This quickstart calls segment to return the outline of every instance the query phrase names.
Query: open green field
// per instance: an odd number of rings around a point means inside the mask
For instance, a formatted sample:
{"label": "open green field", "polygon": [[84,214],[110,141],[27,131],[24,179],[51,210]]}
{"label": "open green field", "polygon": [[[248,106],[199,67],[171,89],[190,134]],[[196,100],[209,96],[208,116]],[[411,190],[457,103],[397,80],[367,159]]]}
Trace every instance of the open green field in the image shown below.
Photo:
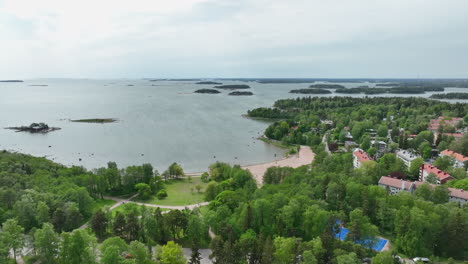
{"label": "open green field", "polygon": [[106,207],[110,207],[116,203],[114,200],[100,199],[101,200],[96,200],[94,206],[93,204],[92,211],[93,213],[97,211],[101,208]]}
{"label": "open green field", "polygon": [[[204,191],[207,184],[202,182],[200,177],[193,177],[190,183],[187,178],[173,180],[169,180],[165,182],[168,197],[162,200],[160,200],[155,196],[149,199],[142,202],[160,205],[164,205],[181,206],[200,203],[200,202],[204,202]],[[202,187],[202,188],[199,194],[194,187],[199,183]],[[190,189],[193,188],[193,191]]]}

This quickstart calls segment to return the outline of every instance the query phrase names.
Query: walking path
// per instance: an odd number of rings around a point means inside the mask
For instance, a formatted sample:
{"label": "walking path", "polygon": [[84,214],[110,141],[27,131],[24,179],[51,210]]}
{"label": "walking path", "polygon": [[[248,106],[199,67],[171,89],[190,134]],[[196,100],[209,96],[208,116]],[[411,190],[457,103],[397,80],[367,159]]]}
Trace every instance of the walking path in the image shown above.
{"label": "walking path", "polygon": [[[121,198],[113,196],[104,196],[105,199],[116,201],[117,202],[108,209],[111,211],[125,203],[132,203],[148,207],[159,208],[169,209],[176,210],[183,210],[186,208],[192,210],[195,208],[207,205],[210,203],[208,202],[204,202],[196,204],[181,206],[177,206],[159,205],[146,203],[136,202],[131,200],[139,195],[137,194],[134,195],[128,198]],[[86,224],[82,225],[79,229],[85,229],[89,226],[87,222]]]}
{"label": "walking path", "polygon": [[300,149],[298,153],[294,155],[290,155],[290,156],[280,160],[260,164],[245,166],[241,167],[248,170],[253,174],[255,180],[256,180],[259,185],[263,184],[263,177],[268,168],[276,166],[277,167],[289,167],[296,168],[305,165],[310,165],[313,160],[315,155],[312,151],[309,146],[300,146]]}

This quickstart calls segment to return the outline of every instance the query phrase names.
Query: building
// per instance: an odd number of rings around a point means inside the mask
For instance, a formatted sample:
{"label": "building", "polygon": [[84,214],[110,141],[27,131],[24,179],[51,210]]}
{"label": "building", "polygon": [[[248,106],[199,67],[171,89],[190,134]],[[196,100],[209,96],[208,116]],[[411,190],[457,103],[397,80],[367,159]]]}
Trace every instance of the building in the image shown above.
{"label": "building", "polygon": [[366,161],[370,161],[371,160],[367,153],[360,149],[356,149],[353,153],[353,164],[354,168],[359,168],[362,164],[362,163]]}
{"label": "building", "polygon": [[412,192],[412,188],[414,188],[414,183],[412,182],[399,179],[393,178],[386,176],[382,176],[378,182],[378,186],[385,188],[386,188],[389,193],[393,195],[398,193],[402,191]]}
{"label": "building", "polygon": [[468,157],[465,156],[456,152],[447,149],[443,151],[440,154],[441,157],[447,156],[453,158],[454,162],[454,165],[452,166],[459,168],[464,168],[465,164],[468,160]]}
{"label": "building", "polygon": [[441,170],[437,167],[433,166],[429,164],[424,164],[422,165],[421,165],[419,177],[419,181],[423,182],[427,182],[427,178],[432,172],[437,178],[436,184],[443,184],[450,180],[453,180],[454,178],[450,176],[451,175]]}
{"label": "building", "polygon": [[[448,188],[449,192],[449,201],[459,203],[463,205],[463,204],[468,203],[468,191],[466,191],[462,189]],[[423,182],[414,182],[414,189],[417,189],[421,184],[422,186]],[[432,188],[434,188],[438,185],[430,184],[428,185]]]}
{"label": "building", "polygon": [[419,158],[419,156],[413,153],[406,150],[401,150],[396,151],[396,155],[399,159],[403,161],[407,167],[408,169],[411,165],[412,161],[413,161],[417,158]]}
{"label": "building", "polygon": [[371,140],[371,144],[373,148],[374,146],[378,151],[379,152],[384,152],[386,150],[387,146],[386,142],[382,141]]}
{"label": "building", "polygon": [[438,132],[441,125],[456,127],[458,124],[459,123],[463,121],[463,118],[455,117],[447,117],[441,116],[436,119],[431,119],[430,122],[428,129],[432,131],[433,132]]}
{"label": "building", "polygon": [[[405,191],[413,194],[418,187],[424,183],[419,181],[413,182],[407,181],[386,176],[382,176],[378,182],[378,186],[386,189],[390,195],[394,195],[400,192]],[[468,202],[468,191],[462,190],[463,189],[448,188],[449,192],[449,201],[458,203],[463,205]],[[430,187],[435,188],[436,185],[432,184],[429,184]]]}

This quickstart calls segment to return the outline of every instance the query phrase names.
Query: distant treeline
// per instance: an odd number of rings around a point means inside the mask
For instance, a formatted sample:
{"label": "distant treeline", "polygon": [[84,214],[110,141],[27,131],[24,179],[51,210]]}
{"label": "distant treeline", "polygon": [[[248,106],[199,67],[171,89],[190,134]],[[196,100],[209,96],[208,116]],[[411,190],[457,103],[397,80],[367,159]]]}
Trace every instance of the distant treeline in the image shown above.
{"label": "distant treeline", "polygon": [[308,89],[299,89],[291,90],[290,93],[307,94],[331,94],[332,92],[328,90],[319,88],[310,88]]}
{"label": "distant treeline", "polygon": [[338,89],[335,91],[336,93],[353,94],[363,93],[368,95],[379,94],[389,93],[396,94],[423,94],[427,91],[444,91],[444,87],[395,87],[393,88],[349,88]]}
{"label": "distant treeline", "polygon": [[345,88],[344,86],[336,84],[312,84],[314,85],[310,85],[309,88],[317,88],[332,89],[336,89]]}
{"label": "distant treeline", "polygon": [[447,93],[445,94],[434,94],[430,96],[430,98],[437,99],[468,99],[468,93]]}

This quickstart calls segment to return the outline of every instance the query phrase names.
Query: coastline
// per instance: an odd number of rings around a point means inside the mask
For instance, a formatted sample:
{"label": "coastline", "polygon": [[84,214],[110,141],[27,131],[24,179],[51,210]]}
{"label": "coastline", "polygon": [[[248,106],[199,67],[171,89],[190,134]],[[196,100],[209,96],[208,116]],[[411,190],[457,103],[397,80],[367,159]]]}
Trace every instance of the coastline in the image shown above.
{"label": "coastline", "polygon": [[[296,154],[290,155],[281,159],[273,161],[256,164],[241,166],[241,168],[249,170],[252,174],[258,185],[263,185],[263,176],[267,169],[271,167],[289,167],[296,168],[305,165],[309,165],[314,161],[315,154],[310,147],[301,145],[298,153]],[[199,176],[204,172],[193,172],[191,173],[185,173],[186,176]]]}

